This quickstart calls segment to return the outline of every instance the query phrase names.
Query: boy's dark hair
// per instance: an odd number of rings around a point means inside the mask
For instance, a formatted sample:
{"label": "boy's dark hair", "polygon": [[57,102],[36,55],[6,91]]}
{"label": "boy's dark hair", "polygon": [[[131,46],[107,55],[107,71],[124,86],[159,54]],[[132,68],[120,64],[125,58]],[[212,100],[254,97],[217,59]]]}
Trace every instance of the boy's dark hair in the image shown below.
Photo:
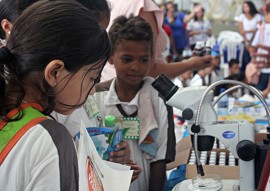
{"label": "boy's dark hair", "polygon": [[[246,1],[243,3],[248,5],[250,10],[250,14],[253,16],[258,13],[258,11],[255,6],[253,2],[251,1]],[[243,12],[244,14],[244,11]]]}
{"label": "boy's dark hair", "polygon": [[[0,22],[4,19],[6,19],[11,22],[12,22],[16,19],[18,15],[17,8],[17,4],[16,0],[1,0],[0,3]],[[6,39],[6,35],[1,26],[0,28],[0,38],[2,39]]]}
{"label": "boy's dark hair", "polygon": [[[104,16],[109,17],[110,15],[110,9],[108,4],[106,0],[75,0],[78,2],[83,5],[91,11],[96,17],[99,22],[103,19]],[[27,7],[36,2],[40,1],[41,0],[17,0],[18,6],[18,11],[20,15]],[[5,0],[8,1],[12,1],[10,0]],[[14,1],[16,0],[11,0]]]}
{"label": "boy's dark hair", "polygon": [[[92,13],[82,5],[75,1],[70,1],[59,0],[55,1],[41,1],[34,4],[25,10],[16,20],[14,24],[8,41],[6,47],[0,49],[0,116],[5,116],[6,112],[14,108],[20,107],[25,95],[25,90],[23,82],[27,81],[31,86],[36,88],[39,93],[44,97],[42,101],[47,104],[42,106],[46,109],[44,114],[48,114],[54,109],[55,103],[55,93],[52,88],[45,79],[44,74],[44,70],[48,63],[53,60],[58,59],[64,62],[66,70],[74,74],[82,67],[88,65],[93,66],[88,70],[101,69],[105,64],[110,54],[110,48],[109,39],[105,30],[101,27]],[[17,103],[12,105],[5,105],[8,94],[5,81],[12,87],[16,87],[16,94],[18,91]],[[74,108],[79,106],[69,106],[67,107]]]}
{"label": "boy's dark hair", "polygon": [[230,68],[235,64],[239,65],[239,61],[236,59],[231,59],[229,62],[229,68]]}
{"label": "boy's dark hair", "polygon": [[118,45],[120,43],[124,40],[133,41],[146,41],[149,43],[151,50],[151,55],[153,52],[153,35],[151,27],[149,23],[139,16],[133,17],[135,16],[131,16],[128,18],[124,16],[119,16],[119,17],[115,19],[109,31],[109,35],[111,43],[112,49],[112,54],[114,53],[115,49]]}

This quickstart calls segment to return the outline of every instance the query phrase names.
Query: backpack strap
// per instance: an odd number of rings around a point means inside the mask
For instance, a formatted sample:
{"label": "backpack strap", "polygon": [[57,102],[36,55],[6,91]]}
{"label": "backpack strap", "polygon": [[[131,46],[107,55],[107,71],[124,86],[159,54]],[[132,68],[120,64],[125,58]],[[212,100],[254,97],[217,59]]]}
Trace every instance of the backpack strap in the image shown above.
{"label": "backpack strap", "polygon": [[[47,118],[39,111],[43,110],[41,106],[37,104],[24,104],[21,106],[23,110],[23,118],[17,121],[5,122],[7,121],[0,121],[0,165],[1,165],[6,157],[12,149],[21,138],[29,129],[42,121],[46,120]],[[15,118],[18,114],[19,116],[19,109],[14,109],[8,113],[7,116],[9,118]]]}

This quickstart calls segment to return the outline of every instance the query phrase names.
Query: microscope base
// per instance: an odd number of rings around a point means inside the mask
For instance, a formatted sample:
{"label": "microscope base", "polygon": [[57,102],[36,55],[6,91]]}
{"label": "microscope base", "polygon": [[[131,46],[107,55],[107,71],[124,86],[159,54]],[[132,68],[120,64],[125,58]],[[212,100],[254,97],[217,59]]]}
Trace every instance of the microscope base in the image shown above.
{"label": "microscope base", "polygon": [[[222,184],[222,189],[221,187],[220,191],[238,191],[239,180],[231,180],[223,179],[225,180],[221,180]],[[172,191],[194,191],[188,187],[191,187],[189,186],[192,182],[191,178],[186,180],[182,181],[184,182],[179,183],[174,187]]]}

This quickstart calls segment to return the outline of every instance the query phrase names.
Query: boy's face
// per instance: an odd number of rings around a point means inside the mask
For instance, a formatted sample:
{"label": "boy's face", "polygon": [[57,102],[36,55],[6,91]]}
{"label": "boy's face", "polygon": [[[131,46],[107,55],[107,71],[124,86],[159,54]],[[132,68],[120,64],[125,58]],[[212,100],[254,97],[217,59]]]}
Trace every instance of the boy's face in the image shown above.
{"label": "boy's face", "polygon": [[219,57],[216,56],[212,59],[211,64],[213,67],[214,69],[215,67],[215,69],[219,67],[220,60]]}
{"label": "boy's face", "polygon": [[234,63],[230,69],[230,73],[232,74],[236,74],[240,72],[240,68],[238,64],[239,63],[235,63],[235,65]]}
{"label": "boy's face", "polygon": [[144,77],[148,74],[150,65],[151,57],[151,48],[149,42],[145,41],[137,41],[123,40],[117,44],[115,48],[114,53],[111,57],[110,59],[110,63],[115,65],[116,72],[117,76],[117,80],[122,81],[120,82],[129,86],[136,86],[141,85],[141,83]]}

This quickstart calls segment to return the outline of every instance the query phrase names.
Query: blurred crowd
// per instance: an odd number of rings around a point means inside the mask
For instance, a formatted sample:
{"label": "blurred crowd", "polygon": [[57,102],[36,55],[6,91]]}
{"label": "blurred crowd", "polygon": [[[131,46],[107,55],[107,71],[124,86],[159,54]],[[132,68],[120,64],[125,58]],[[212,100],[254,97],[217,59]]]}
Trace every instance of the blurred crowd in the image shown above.
{"label": "blurred crowd", "polygon": [[[181,87],[201,85],[209,85],[214,82],[219,80],[226,79],[238,80],[254,86],[262,92],[265,98],[270,92],[269,74],[270,74],[269,62],[270,38],[270,4],[266,2],[263,9],[258,10],[252,1],[244,1],[242,5],[242,12],[237,18],[238,31],[236,32],[238,45],[234,43],[229,33],[225,33],[225,38],[229,39],[228,46],[221,46],[222,41],[221,37],[212,35],[212,29],[211,22],[205,18],[205,9],[198,3],[194,3],[191,12],[182,12],[177,9],[177,5],[172,2],[167,2],[160,5],[160,7],[163,11],[164,17],[163,27],[168,36],[168,44],[165,56],[168,62],[175,61],[179,61],[191,57],[195,46],[197,42],[206,41],[211,41],[213,45],[212,49],[212,53],[213,58],[211,62],[211,66],[197,71],[188,71],[175,78],[174,82]],[[229,46],[234,46],[235,55],[228,56],[229,52]],[[226,66],[226,73],[223,66]],[[219,92],[214,93],[219,95]],[[241,96],[241,94],[236,95]]]}

